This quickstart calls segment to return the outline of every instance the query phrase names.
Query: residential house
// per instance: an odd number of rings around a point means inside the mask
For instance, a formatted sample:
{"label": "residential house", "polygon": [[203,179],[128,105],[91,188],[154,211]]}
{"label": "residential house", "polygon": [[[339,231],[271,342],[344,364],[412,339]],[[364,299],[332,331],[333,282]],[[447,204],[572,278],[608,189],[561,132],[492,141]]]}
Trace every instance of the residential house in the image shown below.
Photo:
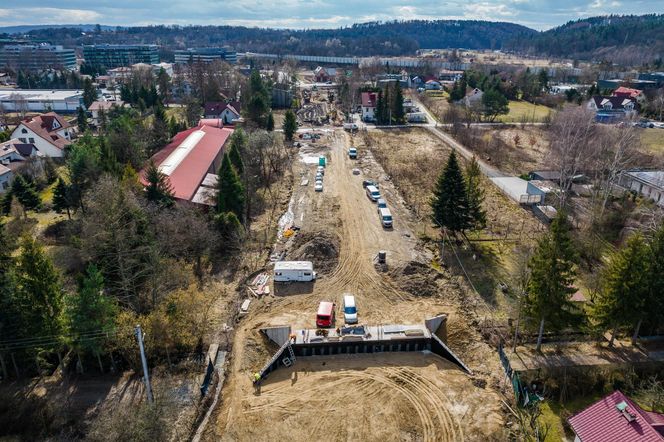
{"label": "residential house", "polygon": [[615,90],[612,94],[612,96],[635,100],[639,105],[643,105],[646,101],[645,94],[640,90],[621,86]]}
{"label": "residential house", "polygon": [[65,148],[72,143],[72,137],[74,133],[74,128],[61,116],[52,111],[35,117],[29,117],[21,121],[12,133],[12,138],[17,138],[23,143],[33,144],[39,152],[48,157],[57,158],[63,157]]}
{"label": "residential house", "polygon": [[375,121],[376,117],[376,108],[378,99],[380,92],[362,92],[361,97],[362,106],[361,107],[361,116],[363,121],[367,122],[371,122]]}
{"label": "residential house", "polygon": [[91,115],[91,121],[94,126],[98,126],[101,124],[100,117],[100,113],[107,113],[114,107],[123,108],[127,105],[123,101],[119,100],[117,101],[94,101],[88,109]]}
{"label": "residential house", "polygon": [[29,157],[38,157],[38,152],[36,148],[33,144],[25,143],[18,139],[12,139],[0,144],[0,194],[8,189],[16,172],[24,163]]}
{"label": "residential house", "polygon": [[468,107],[476,106],[481,104],[482,99],[483,95],[483,91],[477,88],[468,88],[465,96],[462,100],[463,104]]}
{"label": "residential house", "polygon": [[661,207],[664,207],[664,171],[653,171],[633,170],[623,171],[619,179],[619,184],[623,187],[653,201]]}
{"label": "residential house", "polygon": [[453,70],[443,69],[439,72],[438,79],[441,81],[451,82],[455,82],[461,79],[463,75],[464,71],[458,70]]}
{"label": "residential house", "polygon": [[[215,205],[217,175],[228,140],[233,132],[233,128],[227,127],[220,127],[219,120],[201,120],[198,126],[176,134],[168,145],[156,153],[150,160],[167,176],[175,197],[178,201],[211,206]],[[147,185],[145,170],[141,172],[141,179],[144,185]]]}
{"label": "residential house", "polygon": [[13,178],[13,174],[12,170],[5,166],[0,163],[0,194],[4,193],[10,186]]}
{"label": "residential house", "polygon": [[601,399],[583,410],[568,418],[568,422],[575,435],[574,442],[605,442],[609,441],[632,442],[664,442],[664,414],[646,411],[618,390],[608,396]]}
{"label": "residential house", "polygon": [[232,102],[228,103],[224,102],[206,102],[204,108],[204,119],[220,119],[225,124],[232,124],[241,119],[240,110],[240,102]]}
{"label": "residential house", "polygon": [[337,74],[336,68],[326,68],[319,65],[314,71],[314,78],[317,83],[324,83],[332,81],[336,78]]}
{"label": "residential house", "polygon": [[639,107],[635,99],[613,96],[594,96],[588,103],[587,108],[596,112],[596,121],[604,123],[611,123],[634,117],[638,112]]}
{"label": "residential house", "polygon": [[442,85],[439,81],[434,79],[429,79],[431,80],[426,81],[424,85],[425,90],[440,90],[442,89]]}

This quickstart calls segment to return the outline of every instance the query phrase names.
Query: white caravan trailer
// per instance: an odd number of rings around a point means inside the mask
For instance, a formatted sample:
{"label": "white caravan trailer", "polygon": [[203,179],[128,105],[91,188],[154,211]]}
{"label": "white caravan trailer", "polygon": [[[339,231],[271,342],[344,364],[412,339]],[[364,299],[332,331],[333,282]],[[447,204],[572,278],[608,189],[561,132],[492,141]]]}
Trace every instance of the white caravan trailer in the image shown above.
{"label": "white caravan trailer", "polygon": [[306,281],[311,281],[316,279],[316,272],[313,271],[313,263],[309,261],[279,261],[275,263],[274,270],[274,281],[277,282]]}

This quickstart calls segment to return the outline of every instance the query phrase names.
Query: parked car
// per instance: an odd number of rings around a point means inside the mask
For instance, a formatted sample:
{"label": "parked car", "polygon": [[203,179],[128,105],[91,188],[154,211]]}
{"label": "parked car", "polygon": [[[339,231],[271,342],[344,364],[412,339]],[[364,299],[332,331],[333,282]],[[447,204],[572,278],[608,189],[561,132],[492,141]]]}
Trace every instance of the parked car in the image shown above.
{"label": "parked car", "polygon": [[325,167],[323,166],[318,166],[317,169],[317,173],[321,173],[319,174],[324,175],[325,171]]}
{"label": "parked car", "polygon": [[358,322],[358,317],[356,305],[355,303],[355,299],[353,295],[349,293],[344,293],[343,298],[343,304],[344,320],[346,324],[354,324]]}
{"label": "parked car", "polygon": [[378,211],[379,217],[381,221],[382,226],[386,228],[392,228],[393,226],[393,219],[390,210],[387,208],[379,208]]}
{"label": "parked car", "polygon": [[378,183],[372,180],[364,180],[362,184],[365,189],[368,186],[375,186],[373,187],[379,188],[379,187]]}
{"label": "parked car", "polygon": [[322,181],[323,177],[323,174],[319,172],[318,171],[315,177],[315,180],[318,181]]}
{"label": "parked car", "polygon": [[373,186],[374,185],[370,185],[366,187],[366,193],[370,200],[374,201],[374,202],[378,200],[381,197],[380,192],[377,187]]}
{"label": "parked car", "polygon": [[377,206],[378,210],[382,208],[387,208],[387,206],[386,201],[382,198],[381,198],[377,200]]}
{"label": "parked car", "polygon": [[323,185],[322,181],[317,181],[314,188],[316,192],[322,192],[323,190]]}
{"label": "parked car", "polygon": [[357,149],[353,147],[351,147],[350,149],[349,147],[348,154],[350,159],[357,159]]}
{"label": "parked car", "polygon": [[333,327],[335,319],[335,304],[331,302],[321,301],[317,312],[316,319],[316,326],[322,328]]}
{"label": "parked car", "polygon": [[352,173],[355,175],[359,175],[361,172],[362,171],[358,168],[354,168],[353,170],[352,168]]}

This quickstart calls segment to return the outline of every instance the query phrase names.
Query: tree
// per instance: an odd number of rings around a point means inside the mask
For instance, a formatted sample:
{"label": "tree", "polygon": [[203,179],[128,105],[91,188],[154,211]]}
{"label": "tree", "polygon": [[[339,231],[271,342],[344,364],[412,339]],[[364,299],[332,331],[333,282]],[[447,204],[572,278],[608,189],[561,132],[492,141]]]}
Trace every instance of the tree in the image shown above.
{"label": "tree", "polygon": [[403,95],[401,87],[400,80],[395,83],[394,91],[392,99],[392,117],[396,124],[405,124],[405,113],[403,103]]}
{"label": "tree", "polygon": [[84,109],[82,107],[78,107],[77,122],[78,129],[80,133],[84,133],[87,129],[88,127],[87,116]]}
{"label": "tree", "polygon": [[285,136],[286,141],[292,141],[294,136],[298,128],[297,119],[294,112],[290,109],[286,112],[283,124],[284,138]]}
{"label": "tree", "polygon": [[146,170],[145,178],[148,183],[145,189],[146,198],[151,202],[164,207],[169,207],[173,205],[174,201],[174,195],[173,190],[167,175],[160,171],[153,161],[150,162]]}
{"label": "tree", "polygon": [[53,194],[53,209],[59,213],[66,210],[69,219],[71,219],[71,214],[70,210],[74,207],[71,200],[71,192],[69,187],[62,179],[58,179],[58,181],[54,189]]}
{"label": "tree", "polygon": [[551,231],[539,240],[535,251],[529,263],[531,274],[523,304],[526,315],[539,320],[539,328],[537,344],[537,351],[541,350],[541,345],[545,322],[546,320],[554,330],[558,330],[573,323],[576,317],[572,310],[569,298],[576,290],[573,286],[576,275],[576,266],[577,256],[573,248],[565,213],[560,211],[551,225]]}
{"label": "tree", "polygon": [[445,168],[439,177],[434,191],[434,195],[430,203],[432,210],[432,219],[435,224],[442,228],[448,229],[454,233],[458,232],[462,232],[472,226],[471,220],[469,214],[469,204],[466,183],[460,168],[454,149],[449,156]]}
{"label": "tree", "polygon": [[243,175],[244,171],[244,166],[242,158],[242,153],[246,150],[247,138],[242,129],[240,128],[235,131],[231,137],[230,143],[230,147],[228,153],[229,158],[238,175]]}
{"label": "tree", "polygon": [[268,113],[266,123],[265,127],[267,131],[273,131],[275,122],[274,121],[274,117],[272,112],[269,112],[269,115]]}
{"label": "tree", "polygon": [[244,187],[235,169],[232,164],[228,154],[224,154],[221,167],[220,166],[217,188],[217,203],[216,207],[217,213],[233,212],[239,219],[243,216],[244,202]]}
{"label": "tree", "polygon": [[97,91],[91,79],[87,78],[84,82],[83,91],[83,104],[85,105],[86,109],[89,108],[92,103],[97,100]]}
{"label": "tree", "polygon": [[11,192],[26,209],[38,209],[41,205],[41,200],[34,187],[34,184],[30,181],[26,180],[21,174],[18,174],[12,184]]}
{"label": "tree", "polygon": [[100,161],[100,154],[95,139],[86,135],[70,146],[67,154],[66,165],[71,186],[71,197],[78,207],[84,209],[83,198],[84,194],[89,188],[98,178],[101,172]]}
{"label": "tree", "polygon": [[[650,268],[648,286],[649,288],[647,313],[645,322],[650,325],[651,330],[656,330],[660,325],[664,323],[664,278],[661,276],[664,275],[664,224],[661,224],[648,244],[649,250]],[[638,334],[638,327],[634,334]]]}
{"label": "tree", "polygon": [[486,213],[482,207],[484,200],[484,192],[482,178],[482,172],[475,156],[474,155],[465,170],[466,186],[468,198],[468,212],[474,229],[480,229],[486,227]]}
{"label": "tree", "polygon": [[269,94],[269,91],[258,70],[252,70],[249,80],[247,99],[247,103],[245,107],[246,118],[255,125],[259,127],[265,127],[267,122],[267,115],[270,111],[271,98]]}
{"label": "tree", "polygon": [[99,269],[93,264],[89,264],[83,276],[80,280],[77,294],[70,296],[67,312],[71,331],[73,335],[73,344],[78,350],[92,352],[97,358],[100,369],[103,373],[103,367],[100,355],[103,351],[106,338],[102,333],[108,333],[113,332],[117,313],[117,305],[114,300],[104,293],[104,278]]}
{"label": "tree", "polygon": [[171,81],[170,77],[166,71],[162,67],[157,75],[157,84],[161,101],[165,104],[168,104],[170,100],[171,88]]}
{"label": "tree", "polygon": [[21,242],[21,251],[16,264],[16,286],[18,302],[25,315],[27,327],[26,334],[33,336],[46,336],[53,337],[53,345],[49,344],[48,347],[56,347],[64,327],[62,314],[63,308],[63,292],[59,273],[46,253],[42,245],[29,236],[24,236]]}
{"label": "tree", "polygon": [[499,91],[495,89],[487,89],[482,96],[482,103],[484,107],[483,112],[484,116],[492,123],[498,115],[504,115],[510,112],[507,98]]}
{"label": "tree", "polygon": [[[650,257],[648,248],[642,236],[638,233],[631,236],[624,247],[613,255],[603,271],[602,287],[599,297],[594,306],[593,315],[600,327],[610,327],[612,331],[609,345],[612,347],[618,327],[640,324],[647,309],[653,308],[648,303],[649,287]],[[638,334],[638,325],[635,332]]]}

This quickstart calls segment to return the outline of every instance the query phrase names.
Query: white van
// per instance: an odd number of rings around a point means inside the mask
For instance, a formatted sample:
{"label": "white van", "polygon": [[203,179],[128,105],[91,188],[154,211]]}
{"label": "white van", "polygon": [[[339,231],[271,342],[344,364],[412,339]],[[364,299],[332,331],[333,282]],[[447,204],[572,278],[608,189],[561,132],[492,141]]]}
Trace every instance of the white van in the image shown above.
{"label": "white van", "polygon": [[382,226],[386,228],[392,228],[393,226],[393,219],[390,210],[387,208],[380,208],[378,211]]}
{"label": "white van", "polygon": [[366,187],[366,193],[369,198],[370,199],[375,202],[376,201],[381,198],[380,191],[375,186],[371,185],[370,185]]}
{"label": "white van", "polygon": [[358,322],[357,307],[356,309],[355,299],[353,295],[349,293],[345,293],[343,296],[343,305],[344,319],[346,324],[354,324]]}
{"label": "white van", "polygon": [[312,281],[316,279],[317,274],[313,270],[313,263],[310,261],[277,261],[274,266],[274,282],[281,282],[304,281]]}

